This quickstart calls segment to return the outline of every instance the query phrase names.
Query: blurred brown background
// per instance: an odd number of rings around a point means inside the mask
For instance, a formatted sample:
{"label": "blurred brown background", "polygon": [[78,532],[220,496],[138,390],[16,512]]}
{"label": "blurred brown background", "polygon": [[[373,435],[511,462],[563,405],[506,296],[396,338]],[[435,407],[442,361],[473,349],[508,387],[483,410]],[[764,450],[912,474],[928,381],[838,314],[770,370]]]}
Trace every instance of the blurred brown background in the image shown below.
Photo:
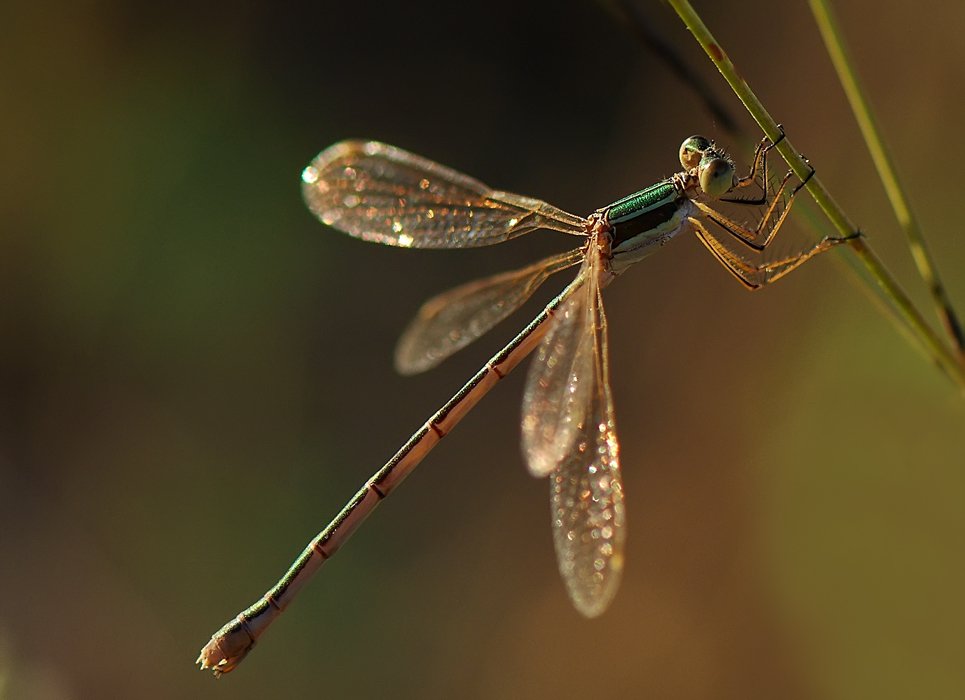
{"label": "blurred brown background", "polygon": [[[299,171],[319,149],[346,137],[373,137],[418,152],[489,182],[584,214],[675,170],[678,143],[694,132],[733,142],[664,66],[594,2],[531,3],[481,3],[9,3],[3,11],[0,47],[0,697],[16,699],[269,697],[438,698],[948,698],[965,696],[965,507],[965,405],[947,381],[903,340],[830,255],[756,296],[743,291],[692,238],[672,245],[607,290],[612,366],[630,523],[625,581],[608,614],[589,622],[572,610],[556,573],[545,484],[527,476],[517,447],[522,371],[503,382],[333,560],[239,670],[219,682],[191,667],[198,650],[216,628],[263,592],[372,471],[524,321],[523,314],[427,376],[403,379],[391,371],[392,343],[424,298],[460,282],[521,264],[564,246],[551,232],[487,250],[419,253],[366,245],[323,228],[300,202]],[[956,2],[922,11],[864,0],[840,4],[844,27],[953,298],[965,310],[965,247],[959,209],[965,114],[965,6]],[[697,4],[732,58],[917,301],[925,298],[805,4],[752,2]],[[739,117],[740,109],[674,15],[663,5],[639,1],[641,12]]]}

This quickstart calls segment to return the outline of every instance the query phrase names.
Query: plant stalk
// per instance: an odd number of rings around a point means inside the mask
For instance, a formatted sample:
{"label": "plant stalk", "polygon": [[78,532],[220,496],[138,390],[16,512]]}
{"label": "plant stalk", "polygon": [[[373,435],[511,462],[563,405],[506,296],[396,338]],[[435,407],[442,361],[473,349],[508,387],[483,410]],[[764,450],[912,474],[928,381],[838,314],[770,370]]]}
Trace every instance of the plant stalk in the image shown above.
{"label": "plant stalk", "polygon": [[911,206],[905,190],[898,178],[895,166],[881,135],[867,96],[859,80],[829,0],[810,0],[811,9],[831,59],[898,221],[906,236],[915,264],[931,295],[938,315],[958,353],[960,361],[965,361],[965,336],[934,261],[928,249],[917,218]]}
{"label": "plant stalk", "polygon": [[[965,365],[948,348],[924,319],[911,301],[871,248],[864,236],[854,236],[859,232],[816,175],[807,179],[813,172],[810,164],[793,146],[786,136],[775,147],[801,181],[808,180],[805,187],[842,238],[853,236],[847,244],[875,283],[878,293],[888,301],[888,306],[893,312],[890,317],[902,327],[905,335],[913,339],[920,350],[965,392]],[[775,143],[783,134],[782,130],[747,83],[739,74],[723,49],[687,0],[668,0],[687,28],[691,32],[765,135]]]}

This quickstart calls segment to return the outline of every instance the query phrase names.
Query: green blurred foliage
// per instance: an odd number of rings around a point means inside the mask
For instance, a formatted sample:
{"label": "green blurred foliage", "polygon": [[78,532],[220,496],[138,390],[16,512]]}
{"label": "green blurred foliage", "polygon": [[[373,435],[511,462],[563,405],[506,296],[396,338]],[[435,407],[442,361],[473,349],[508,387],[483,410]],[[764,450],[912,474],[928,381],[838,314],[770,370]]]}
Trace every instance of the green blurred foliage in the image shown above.
{"label": "green blurred foliage", "polygon": [[[555,571],[544,485],[526,476],[517,447],[521,372],[492,394],[330,565],[239,670],[219,683],[191,667],[197,651],[217,627],[260,594],[363,480],[523,321],[516,320],[426,377],[399,379],[391,370],[391,344],[422,299],[456,283],[524,263],[561,245],[551,233],[488,250],[431,254],[385,249],[340,237],[311,219],[300,200],[297,175],[316,151],[344,137],[373,137],[422,153],[491,183],[584,213],[675,170],[677,143],[694,132],[726,140],[695,96],[592,2],[419,5],[368,3],[243,4],[13,3],[5,7],[0,55],[0,215],[0,698],[407,697],[951,698],[964,696],[965,407],[948,382],[902,339],[829,255],[761,294],[747,295],[693,240],[678,241],[607,291],[612,363],[631,529],[624,586],[607,615],[589,622],[572,611]],[[965,251],[953,201],[965,142],[949,130],[965,122],[963,9],[951,3],[926,13],[864,1],[839,8],[859,65],[954,300],[965,307]],[[806,7],[760,2],[697,5],[739,67],[917,301],[927,303]],[[674,16],[643,2],[642,12],[738,111]]]}

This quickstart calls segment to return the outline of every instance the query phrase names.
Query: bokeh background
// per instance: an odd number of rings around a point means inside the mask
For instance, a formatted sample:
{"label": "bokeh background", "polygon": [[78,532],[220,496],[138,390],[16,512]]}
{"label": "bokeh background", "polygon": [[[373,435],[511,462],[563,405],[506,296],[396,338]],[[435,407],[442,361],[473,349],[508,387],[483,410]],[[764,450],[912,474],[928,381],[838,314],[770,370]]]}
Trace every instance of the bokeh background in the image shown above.
{"label": "bokeh background", "polygon": [[[472,252],[414,252],[363,244],[320,226],[301,203],[298,175],[315,152],[344,137],[374,137],[429,156],[490,183],[585,213],[674,171],[679,141],[700,132],[740,147],[624,25],[594,2],[378,3],[15,2],[3,7],[0,51],[0,697],[17,699],[270,697],[435,698],[888,698],[965,696],[965,404],[948,381],[895,332],[833,253],[761,294],[745,293],[692,238],[676,242],[607,290],[611,350],[630,529],[623,588],[605,616],[588,622],[571,608],[555,568],[545,484],[527,476],[517,447],[522,371],[500,385],[333,560],[240,668],[219,682],[191,666],[214,629],[262,593],[355,490],[524,320],[525,312],[427,376],[400,378],[391,370],[392,343],[424,298],[463,281],[516,266],[564,246],[551,232]],[[965,123],[965,5],[947,2],[928,10],[862,0],[840,4],[844,27],[953,298],[965,310],[965,250],[959,206]],[[805,4],[749,0],[740,4],[700,2],[698,7],[733,59],[916,300],[927,302]],[[711,84],[751,140],[759,137],[683,27],[664,5],[639,1],[640,16]]]}

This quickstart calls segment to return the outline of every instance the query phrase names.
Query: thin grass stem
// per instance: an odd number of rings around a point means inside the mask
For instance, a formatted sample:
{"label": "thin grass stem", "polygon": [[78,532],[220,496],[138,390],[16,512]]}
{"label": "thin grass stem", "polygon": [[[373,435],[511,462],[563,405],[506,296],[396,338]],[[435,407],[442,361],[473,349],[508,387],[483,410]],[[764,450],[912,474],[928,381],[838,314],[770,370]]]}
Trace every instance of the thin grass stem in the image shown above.
{"label": "thin grass stem", "polygon": [[916,267],[926,284],[935,304],[937,313],[961,359],[965,362],[965,336],[921,231],[919,223],[897,174],[896,168],[882,137],[867,96],[861,84],[829,0],[810,0],[810,6],[831,59],[898,221],[906,236]]}
{"label": "thin grass stem", "polygon": [[681,57],[678,47],[665,38],[642,17],[637,6],[629,0],[598,0],[598,4],[628,31],[640,45],[657,57],[671,73],[699,99],[705,109],[723,130],[732,135],[737,135],[739,128],[736,121],[730,112],[716,96],[699,73],[689,66]]}
{"label": "thin grass stem", "polygon": [[[856,236],[849,241],[849,247],[874,284],[874,288],[888,303],[891,318],[899,325],[903,335],[914,340],[917,347],[965,392],[965,365],[949,349],[934,330],[924,319],[900,286],[871,248],[865,236]],[[687,0],[667,0],[693,35],[765,135],[776,142],[782,134],[781,128],[746,82],[739,74],[723,49]],[[821,182],[816,174],[807,181],[806,188],[841,237],[855,236],[858,230]],[[786,137],[775,147],[798,178],[805,180],[812,172],[811,164],[794,148],[790,139]]]}

